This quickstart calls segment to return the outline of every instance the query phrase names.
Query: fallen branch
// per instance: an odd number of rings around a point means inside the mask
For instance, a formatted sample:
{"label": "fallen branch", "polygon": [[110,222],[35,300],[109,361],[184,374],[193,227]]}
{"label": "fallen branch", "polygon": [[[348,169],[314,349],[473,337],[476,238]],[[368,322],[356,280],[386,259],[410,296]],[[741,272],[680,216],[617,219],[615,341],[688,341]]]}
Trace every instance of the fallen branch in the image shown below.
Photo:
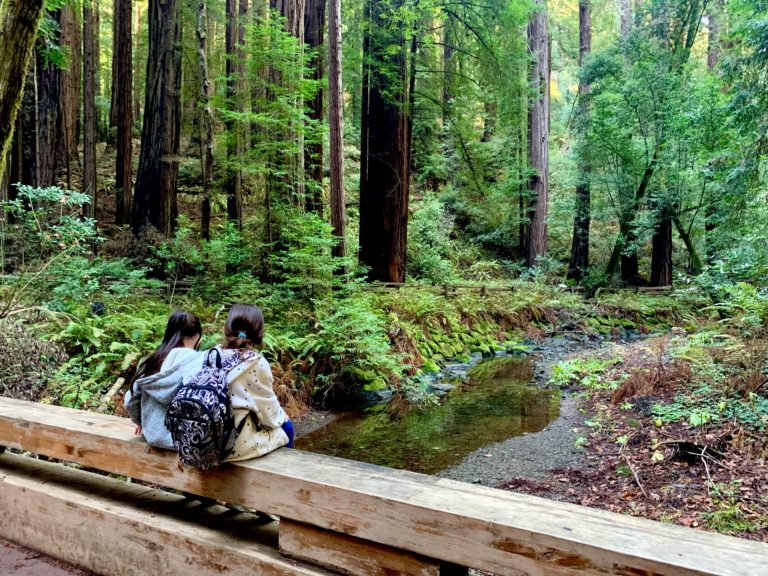
{"label": "fallen branch", "polygon": [[117,379],[117,380],[106,394],[102,396],[98,410],[100,412],[105,412],[115,396],[125,383],[125,379],[121,377]]}
{"label": "fallen branch", "polygon": [[645,498],[649,498],[642,484],[639,479],[638,475],[636,471],[632,465],[629,459],[626,455],[622,453],[622,457],[623,456],[634,477],[636,483],[640,489]]}
{"label": "fallen branch", "polygon": [[624,450],[627,445],[634,434],[632,434],[627,438],[627,442],[624,443],[620,451],[621,456],[623,456],[628,466],[634,477],[636,483],[640,489],[646,500],[648,496],[642,484],[636,471],[632,465],[628,457],[624,454]]}

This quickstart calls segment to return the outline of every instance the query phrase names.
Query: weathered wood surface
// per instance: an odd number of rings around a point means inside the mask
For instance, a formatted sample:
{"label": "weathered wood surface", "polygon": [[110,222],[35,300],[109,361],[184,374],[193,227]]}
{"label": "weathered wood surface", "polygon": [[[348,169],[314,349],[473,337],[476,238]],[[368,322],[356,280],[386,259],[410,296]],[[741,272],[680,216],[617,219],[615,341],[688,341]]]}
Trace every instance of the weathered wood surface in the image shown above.
{"label": "weathered wood surface", "polygon": [[3,454],[0,460],[0,536],[38,551],[100,574],[119,576],[130,575],[172,575],[219,576],[223,573],[233,576],[328,576],[328,571],[295,563],[280,556],[276,547],[277,525],[257,526],[252,516],[243,514],[234,517],[219,506],[207,508],[186,505],[182,497],[65,467],[60,464],[39,461],[12,454]]}
{"label": "weathered wood surface", "polygon": [[280,523],[279,534],[279,544],[280,552],[288,556],[323,566],[351,576],[389,576],[393,574],[404,576],[441,576],[439,562],[407,552],[316,527],[283,518]]}
{"label": "weathered wood surface", "polygon": [[133,425],[124,418],[2,398],[0,402],[0,444],[74,462],[201,495],[208,495],[287,518],[426,556],[503,575],[632,574],[766,576],[767,545],[548,500],[443,479],[294,450],[280,450],[259,459],[227,466],[213,473],[179,469],[173,452],[151,449],[133,433]]}

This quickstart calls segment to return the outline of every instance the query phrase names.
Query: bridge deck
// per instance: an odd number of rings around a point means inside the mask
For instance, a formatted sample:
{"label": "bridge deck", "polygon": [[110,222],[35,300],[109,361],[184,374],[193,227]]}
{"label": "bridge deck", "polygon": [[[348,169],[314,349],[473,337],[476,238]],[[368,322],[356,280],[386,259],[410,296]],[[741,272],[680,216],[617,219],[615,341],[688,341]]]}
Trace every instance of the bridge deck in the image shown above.
{"label": "bridge deck", "polygon": [[118,417],[0,398],[0,444],[205,496],[210,496],[267,512],[300,524],[432,558],[503,575],[538,574],[634,574],[766,576],[767,545],[510,492],[294,450],[283,449],[256,460],[226,466],[211,473],[180,469],[174,453],[150,448],[134,435],[130,421]]}

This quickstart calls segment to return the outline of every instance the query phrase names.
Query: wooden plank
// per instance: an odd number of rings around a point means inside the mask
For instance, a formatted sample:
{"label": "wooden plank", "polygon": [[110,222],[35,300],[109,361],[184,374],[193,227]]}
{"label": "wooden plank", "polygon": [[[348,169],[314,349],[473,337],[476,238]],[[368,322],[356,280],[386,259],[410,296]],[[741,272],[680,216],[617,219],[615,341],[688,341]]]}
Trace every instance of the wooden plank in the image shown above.
{"label": "wooden plank", "polygon": [[277,535],[275,526],[256,527],[254,516],[243,514],[234,517],[219,506],[208,509],[185,506],[183,497],[46,462],[6,453],[0,460],[0,536],[61,560],[107,576],[122,576],[132,574],[219,576],[224,572],[229,576],[329,576],[329,572],[319,568],[309,567],[281,557],[277,549]]}
{"label": "wooden plank", "polygon": [[132,433],[133,428],[128,419],[8,399],[0,399],[0,443],[202,495],[210,495],[283,517],[427,556],[502,575],[635,574],[764,576],[768,545],[509,492],[294,450],[279,450],[260,459],[227,466],[211,473],[179,469],[175,453],[152,449]]}
{"label": "wooden plank", "polygon": [[283,518],[280,523],[279,532],[279,549],[282,554],[329,568],[338,572],[352,576],[389,576],[393,574],[404,576],[440,576],[439,562],[400,550],[374,543],[336,532],[325,530],[306,524]]}

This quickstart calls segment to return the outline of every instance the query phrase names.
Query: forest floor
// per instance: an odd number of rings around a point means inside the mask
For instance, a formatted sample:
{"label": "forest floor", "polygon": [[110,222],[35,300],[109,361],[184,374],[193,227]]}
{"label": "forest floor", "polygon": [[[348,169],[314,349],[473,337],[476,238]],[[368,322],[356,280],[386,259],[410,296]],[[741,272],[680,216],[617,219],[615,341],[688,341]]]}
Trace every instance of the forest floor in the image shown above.
{"label": "forest floor", "polygon": [[[599,351],[586,350],[573,355],[565,364],[572,366],[602,358],[612,365],[600,375],[600,381],[614,384],[604,387],[584,386],[585,377],[567,387],[560,417],[543,432],[507,440],[474,452],[459,465],[440,475],[561,501],[768,542],[768,441],[764,430],[745,424],[748,415],[733,411],[729,405],[740,407],[752,403],[757,418],[764,418],[761,406],[754,406],[754,395],[742,402],[722,394],[715,408],[707,382],[691,376],[694,369],[699,377],[706,372],[691,351],[687,336],[669,335],[606,347]],[[731,393],[738,394],[738,383],[750,380],[749,367],[738,364],[750,355],[737,346],[730,355],[726,346],[709,346],[707,353],[732,364]],[[765,351],[765,341],[749,345]],[[550,373],[553,365],[542,360]],[[683,346],[685,354],[675,354]]]}

